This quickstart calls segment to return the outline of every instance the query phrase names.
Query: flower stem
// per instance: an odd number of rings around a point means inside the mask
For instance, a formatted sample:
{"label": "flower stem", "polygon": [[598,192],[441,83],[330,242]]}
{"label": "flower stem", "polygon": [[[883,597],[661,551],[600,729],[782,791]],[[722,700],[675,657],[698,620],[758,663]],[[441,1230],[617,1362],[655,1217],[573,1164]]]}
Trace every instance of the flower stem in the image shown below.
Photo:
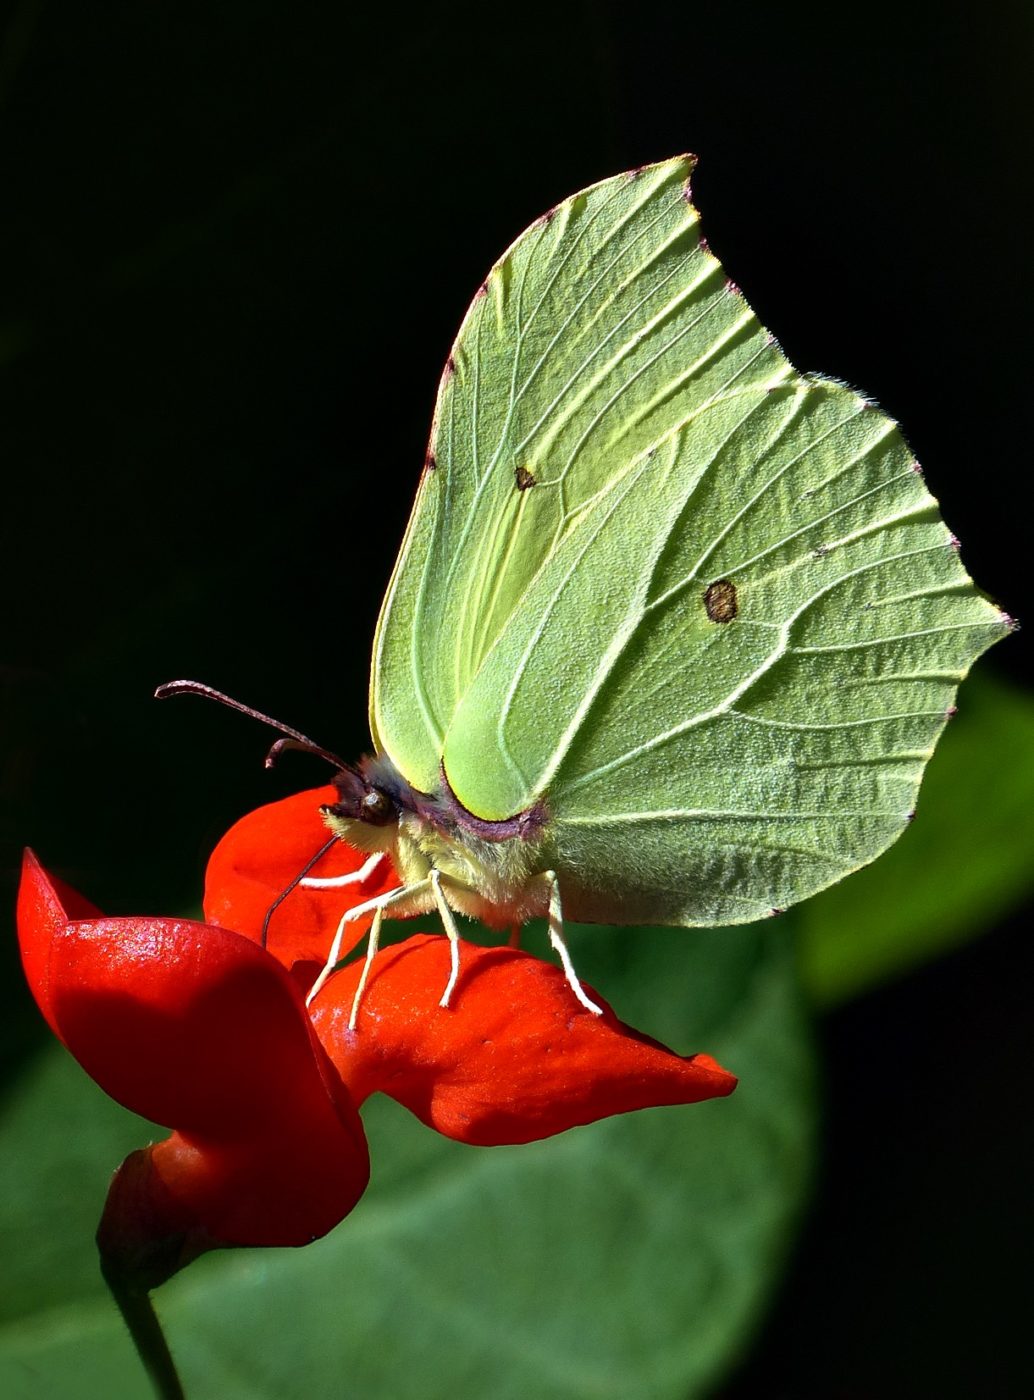
{"label": "flower stem", "polygon": [[104,1269],[102,1263],[102,1270],[117,1305],[127,1326],[138,1354],[153,1383],[159,1400],[185,1400],[185,1393],[149,1293],[126,1285]]}

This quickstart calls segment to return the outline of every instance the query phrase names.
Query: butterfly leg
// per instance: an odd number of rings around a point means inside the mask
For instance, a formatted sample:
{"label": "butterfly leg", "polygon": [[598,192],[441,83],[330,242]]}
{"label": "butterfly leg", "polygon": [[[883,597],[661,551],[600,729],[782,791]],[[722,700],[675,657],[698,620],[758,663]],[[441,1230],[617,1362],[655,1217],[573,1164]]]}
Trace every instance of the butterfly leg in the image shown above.
{"label": "butterfly leg", "polygon": [[558,879],[555,872],[547,871],[541,878],[548,883],[549,891],[548,920],[550,942],[560,958],[568,982],[575,996],[580,1004],[595,1015],[602,1015],[602,1008],[588,997],[575,971],[570,955],[563,938],[563,919]]}
{"label": "butterfly leg", "polygon": [[439,1007],[448,1007],[451,995],[455,987],[459,973],[459,936],[452,910],[449,906],[441,886],[441,875],[437,869],[432,869],[430,876],[430,883],[446,934],[450,942],[451,960],[450,976],[445,990],[439,1003]]}
{"label": "butterfly leg", "polygon": [[378,949],[381,925],[383,917],[383,909],[378,909],[374,915],[368,937],[367,949],[361,976],[355,992],[349,1018],[348,1027],[349,1031],[355,1031],[358,1012],[361,1000],[366,984],[373,959]]}
{"label": "butterfly leg", "polygon": [[357,870],[336,877],[304,877],[299,883],[303,888],[322,889],[339,889],[354,884],[362,885],[379,871],[388,858],[386,853],[378,852],[373,855]]}
{"label": "butterfly leg", "polygon": [[[429,881],[423,880],[410,885],[402,886],[347,910],[339,922],[326,963],[306,997],[306,1006],[311,1003],[331,974],[340,958],[346,928],[348,924],[369,913],[374,914],[374,923],[371,927],[370,939],[374,939],[374,930],[379,937],[380,925],[379,916],[396,904],[403,903],[406,898],[423,893],[429,888]],[[354,1027],[354,1018],[359,1007],[354,1001],[350,1025],[350,1029]],[[372,959],[372,954],[368,952],[368,960]]]}

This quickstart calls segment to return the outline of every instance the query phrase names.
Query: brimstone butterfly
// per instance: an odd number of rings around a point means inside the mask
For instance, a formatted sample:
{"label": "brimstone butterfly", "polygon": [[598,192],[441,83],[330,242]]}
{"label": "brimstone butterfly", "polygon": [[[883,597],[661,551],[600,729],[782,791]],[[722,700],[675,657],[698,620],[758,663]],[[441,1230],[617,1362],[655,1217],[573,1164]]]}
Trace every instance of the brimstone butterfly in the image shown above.
{"label": "brimstone butterfly", "polygon": [[337,776],[341,801],[325,813],[332,831],[365,850],[390,852],[403,886],[377,903],[372,948],[383,908],[402,916],[438,907],[456,948],[453,909],[505,928],[545,913],[574,990],[586,1003],[562,943],[562,916],[589,923],[711,925],[751,921],[803,899],[873,859],[899,835],[912,814],[921,777],[969,664],[1009,628],[1009,619],[975,590],[896,423],[847,385],[795,370],[703,242],[688,186],[694,160],[683,157],[614,177],[572,196],[535,222],[493,267],[466,314],[441,379],[429,448],[410,522],[382,607],[374,649],[369,710],[376,754]]}

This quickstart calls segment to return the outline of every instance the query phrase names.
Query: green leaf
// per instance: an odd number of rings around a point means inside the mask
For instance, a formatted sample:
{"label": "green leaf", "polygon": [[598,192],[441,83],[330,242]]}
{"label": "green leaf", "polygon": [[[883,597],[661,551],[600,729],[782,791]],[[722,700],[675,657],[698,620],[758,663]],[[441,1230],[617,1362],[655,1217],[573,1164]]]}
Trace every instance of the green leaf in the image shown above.
{"label": "green leaf", "polygon": [[798,911],[803,979],[815,1003],[827,1007],[874,986],[979,934],[1029,893],[1034,881],[1034,702],[1029,695],[981,675],[968,681],[960,696],[960,708],[930,769],[918,804],[916,820],[895,848],[845,884],[827,890]]}
{"label": "green leaf", "polygon": [[[771,926],[725,932],[571,930],[580,968],[614,999],[621,1014],[689,1051],[706,1048],[742,1077],[731,1100],[625,1116],[525,1147],[474,1150],[440,1139],[387,1100],[372,1101],[366,1114],[374,1161],[371,1191],[331,1237],[303,1250],[226,1252],[203,1259],[161,1292],[157,1300],[191,1400],[311,1396],[535,1400],[681,1400],[701,1393],[736,1356],[776,1279],[806,1190],[813,1144],[811,1048],[787,936]],[[67,1400],[88,1393],[145,1400],[148,1387],[124,1331],[93,1270],[92,1230],[111,1166],[149,1133],[145,1125],[115,1110],[56,1048],[26,1079],[13,1104],[0,1150],[0,1212],[17,1231],[1,1301],[0,1392],[13,1399]]]}

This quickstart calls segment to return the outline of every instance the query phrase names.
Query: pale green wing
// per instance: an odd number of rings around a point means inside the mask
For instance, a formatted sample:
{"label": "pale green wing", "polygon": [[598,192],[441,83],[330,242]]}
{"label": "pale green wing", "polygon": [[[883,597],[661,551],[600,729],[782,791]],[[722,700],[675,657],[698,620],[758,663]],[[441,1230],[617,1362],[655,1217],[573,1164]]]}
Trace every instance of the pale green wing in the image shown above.
{"label": "pale green wing", "polygon": [[1008,620],[973,590],[908,449],[890,420],[848,388],[796,374],[703,247],[685,194],[686,164],[674,162],[604,183],[570,201],[511,248],[464,322],[442,390],[433,442],[437,465],[426,476],[379,628],[373,695],[375,736],[413,783],[433,788],[442,756],[455,795],[477,815],[498,820],[545,799],[567,913],[588,921],[707,923],[753,918],[829,884],[884,850],[909,819],[921,774],[961,677],[974,657],[1007,629]]}
{"label": "pale green wing", "polygon": [[[444,742],[457,708],[536,574],[549,564],[574,521],[602,510],[602,494],[628,476],[640,454],[713,396],[784,379],[793,372],[740,297],[728,291],[721,267],[700,243],[698,215],[687,199],[692,160],[686,157],[610,180],[569,198],[525,232],[493,268],[467,313],[442,378],[428,457],[408,531],[382,610],[372,667],[371,722],[375,740],[414,785],[427,791],[436,785]],[[506,808],[513,783],[506,756],[491,755],[481,775],[477,809]]]}

